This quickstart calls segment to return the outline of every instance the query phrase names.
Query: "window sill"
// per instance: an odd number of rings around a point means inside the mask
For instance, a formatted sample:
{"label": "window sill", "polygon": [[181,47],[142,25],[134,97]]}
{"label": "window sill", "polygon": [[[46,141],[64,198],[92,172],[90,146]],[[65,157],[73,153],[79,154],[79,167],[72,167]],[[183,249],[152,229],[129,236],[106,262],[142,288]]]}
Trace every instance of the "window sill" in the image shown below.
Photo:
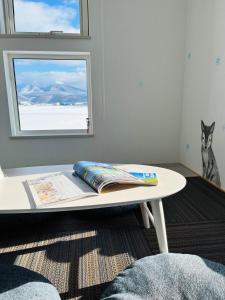
{"label": "window sill", "polygon": [[17,135],[13,135],[8,138],[13,139],[31,139],[39,138],[37,139],[50,138],[73,138],[88,137],[92,137],[95,135],[92,133],[72,133],[66,134],[68,133],[64,133],[60,134],[37,134]]}
{"label": "window sill", "polygon": [[87,35],[84,36],[78,35],[71,33],[56,33],[52,34],[46,33],[15,33],[11,34],[0,34],[0,38],[39,38],[58,39],[83,39],[90,40],[91,38],[91,36]]}

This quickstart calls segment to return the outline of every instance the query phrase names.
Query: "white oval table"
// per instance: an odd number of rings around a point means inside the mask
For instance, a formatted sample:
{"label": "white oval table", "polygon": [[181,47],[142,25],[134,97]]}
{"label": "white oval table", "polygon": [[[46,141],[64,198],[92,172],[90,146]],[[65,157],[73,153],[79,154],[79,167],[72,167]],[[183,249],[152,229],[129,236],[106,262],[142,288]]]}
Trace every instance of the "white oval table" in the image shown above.
{"label": "white oval table", "polygon": [[[72,165],[61,165],[7,169],[3,170],[5,177],[0,180],[0,213],[31,213],[46,212],[90,209],[125,205],[136,204],[140,204],[144,224],[145,228],[149,228],[151,222],[155,228],[159,245],[160,253],[168,253],[168,247],[165,222],[162,202],[162,198],[169,196],[178,192],[185,187],[186,181],[184,177],[178,173],[171,170],[152,166],[142,165],[123,165],[121,164],[116,166],[127,171],[132,171],[153,172],[157,173],[159,182],[157,186],[134,186],[127,188],[120,188],[105,192],[93,197],[88,197],[73,201],[49,205],[44,208],[35,208],[29,198],[23,183],[27,180],[51,173],[58,172],[65,172],[75,184],[79,184],[79,188],[82,185],[85,192],[91,189],[77,177],[72,176]],[[152,208],[152,214],[150,211],[147,204],[149,202]]]}

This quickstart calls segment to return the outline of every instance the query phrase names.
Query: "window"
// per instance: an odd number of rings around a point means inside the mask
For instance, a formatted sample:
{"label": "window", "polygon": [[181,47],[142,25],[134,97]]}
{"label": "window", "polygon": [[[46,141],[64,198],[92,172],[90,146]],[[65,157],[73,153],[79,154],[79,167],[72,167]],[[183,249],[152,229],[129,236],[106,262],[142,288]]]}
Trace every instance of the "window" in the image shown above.
{"label": "window", "polygon": [[45,35],[49,36],[62,35],[88,36],[88,0],[0,0],[2,5],[0,16],[2,21],[1,24],[1,33],[11,34]]}
{"label": "window", "polygon": [[12,136],[76,135],[83,135],[92,134],[93,130],[92,125],[91,91],[90,70],[90,53],[56,52],[42,52],[4,51],[4,60],[11,126]]}

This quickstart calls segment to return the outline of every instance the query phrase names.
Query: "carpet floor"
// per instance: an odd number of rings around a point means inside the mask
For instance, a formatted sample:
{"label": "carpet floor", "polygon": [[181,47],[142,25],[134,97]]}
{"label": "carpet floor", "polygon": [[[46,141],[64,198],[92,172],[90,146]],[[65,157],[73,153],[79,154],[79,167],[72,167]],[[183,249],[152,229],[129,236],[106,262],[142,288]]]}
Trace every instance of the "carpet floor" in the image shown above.
{"label": "carpet floor", "polygon": [[[131,210],[121,210],[104,209],[92,211],[55,213],[49,214],[25,215],[1,215],[0,222],[0,263],[16,264],[41,273],[55,285],[59,292],[62,299],[99,299],[101,293],[115,276],[134,261],[142,257],[159,253],[154,227],[147,230],[143,228],[139,209],[135,207]],[[196,254],[215,261],[225,263],[225,194],[198,177],[187,178],[187,187],[179,193],[163,200],[167,228],[168,240],[170,252],[174,252]]]}

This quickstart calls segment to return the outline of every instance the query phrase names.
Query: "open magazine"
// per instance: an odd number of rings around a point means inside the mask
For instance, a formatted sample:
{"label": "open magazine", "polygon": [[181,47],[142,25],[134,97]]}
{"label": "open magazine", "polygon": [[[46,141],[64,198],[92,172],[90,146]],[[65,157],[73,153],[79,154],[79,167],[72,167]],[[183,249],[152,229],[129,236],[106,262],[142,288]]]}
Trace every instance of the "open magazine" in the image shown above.
{"label": "open magazine", "polygon": [[156,173],[150,173],[132,172],[130,173],[119,168],[114,167],[108,164],[96,162],[84,161],[78,161],[74,166],[74,175],[78,176],[82,179],[97,192],[101,193],[103,189],[108,187],[114,184],[123,184],[144,185],[157,185],[158,181]]}
{"label": "open magazine", "polygon": [[[129,173],[123,170],[104,163],[85,161],[79,161],[74,166],[73,177],[71,173],[67,174],[61,172],[43,176],[33,179],[25,181],[24,184],[29,197],[35,205],[37,207],[44,207],[53,204],[76,200],[86,197],[95,196],[102,192],[102,190],[112,185],[121,184],[146,185],[157,185],[158,181],[156,173],[149,173],[133,172]],[[77,176],[80,178],[73,178]]]}

